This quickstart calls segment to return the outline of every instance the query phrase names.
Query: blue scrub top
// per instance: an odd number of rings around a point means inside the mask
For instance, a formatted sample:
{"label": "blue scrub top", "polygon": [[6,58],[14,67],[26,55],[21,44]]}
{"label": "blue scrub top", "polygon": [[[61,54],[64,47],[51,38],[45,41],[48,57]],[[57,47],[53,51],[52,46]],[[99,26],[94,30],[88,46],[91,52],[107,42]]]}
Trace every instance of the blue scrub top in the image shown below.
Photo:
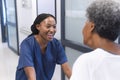
{"label": "blue scrub top", "polygon": [[29,66],[34,67],[36,72],[36,80],[51,80],[52,77],[54,72],[55,66],[57,64],[62,64],[66,62],[67,62],[66,54],[65,53],[63,48],[61,44],[58,40],[54,38],[53,40],[48,43],[47,48],[45,54],[42,54],[40,46],[34,37],[35,36],[31,36],[29,37],[22,41],[24,42],[21,43],[20,50],[20,56],[18,65],[16,73],[16,79],[14,80],[28,80],[25,73],[23,68]]}

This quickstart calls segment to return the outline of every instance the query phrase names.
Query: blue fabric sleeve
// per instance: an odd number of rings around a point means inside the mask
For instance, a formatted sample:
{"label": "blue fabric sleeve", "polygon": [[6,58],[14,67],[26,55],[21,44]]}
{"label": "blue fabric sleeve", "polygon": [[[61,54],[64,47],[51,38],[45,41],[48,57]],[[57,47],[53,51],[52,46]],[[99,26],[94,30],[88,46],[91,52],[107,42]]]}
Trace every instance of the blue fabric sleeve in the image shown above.
{"label": "blue fabric sleeve", "polygon": [[20,69],[24,67],[30,66],[34,66],[33,60],[33,56],[32,45],[29,45],[31,44],[27,41],[25,40],[21,43],[20,50],[20,56],[19,60],[18,69]]}
{"label": "blue fabric sleeve", "polygon": [[57,64],[62,64],[66,62],[67,62],[67,58],[63,47],[61,43],[58,41],[57,44],[56,48],[57,46]]}

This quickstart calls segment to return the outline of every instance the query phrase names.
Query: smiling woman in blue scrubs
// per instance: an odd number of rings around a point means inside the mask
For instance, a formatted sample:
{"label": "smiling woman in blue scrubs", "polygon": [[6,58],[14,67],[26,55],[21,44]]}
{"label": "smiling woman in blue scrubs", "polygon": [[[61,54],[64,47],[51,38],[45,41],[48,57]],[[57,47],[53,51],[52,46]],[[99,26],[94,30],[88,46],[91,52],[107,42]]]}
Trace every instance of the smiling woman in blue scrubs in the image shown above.
{"label": "smiling woman in blue scrubs", "polygon": [[23,41],[21,44],[20,49],[20,56],[18,65],[16,73],[16,80],[51,80],[52,77],[55,69],[56,64],[60,64],[64,72],[69,79],[71,75],[71,70],[67,62],[67,58],[65,54],[64,50],[61,44],[54,36],[56,32],[56,20],[54,16],[50,14],[43,13],[43,14],[38,15],[33,24],[31,27],[32,34],[30,35],[25,39]]}

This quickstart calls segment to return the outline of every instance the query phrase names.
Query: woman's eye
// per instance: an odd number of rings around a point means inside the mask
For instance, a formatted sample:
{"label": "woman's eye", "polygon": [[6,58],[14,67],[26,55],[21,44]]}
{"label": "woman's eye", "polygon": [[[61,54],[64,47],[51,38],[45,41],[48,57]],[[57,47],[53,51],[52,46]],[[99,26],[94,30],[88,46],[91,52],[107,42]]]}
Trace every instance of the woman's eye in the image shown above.
{"label": "woman's eye", "polygon": [[47,28],[50,28],[52,26],[47,26]]}
{"label": "woman's eye", "polygon": [[54,27],[52,28],[56,28],[57,27],[53,25],[52,27],[52,25],[48,25],[47,28]]}
{"label": "woman's eye", "polygon": [[53,26],[53,28],[56,28],[56,26]]}

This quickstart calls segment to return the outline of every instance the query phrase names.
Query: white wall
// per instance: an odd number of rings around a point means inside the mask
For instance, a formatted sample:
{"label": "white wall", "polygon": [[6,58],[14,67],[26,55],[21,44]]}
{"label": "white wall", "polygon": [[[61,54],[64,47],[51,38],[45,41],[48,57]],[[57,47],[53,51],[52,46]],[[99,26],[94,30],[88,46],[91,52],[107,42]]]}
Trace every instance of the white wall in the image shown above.
{"label": "white wall", "polygon": [[[37,15],[36,11],[37,13],[36,8],[36,0],[21,0],[17,0],[17,10],[18,24],[18,29],[19,39],[19,43],[20,45],[21,41],[31,33],[30,27],[32,24],[34,20]],[[25,3],[23,2],[25,1]]]}
{"label": "white wall", "polygon": [[57,39],[61,39],[61,0],[56,0],[56,11],[57,23],[57,32],[55,36]]}
{"label": "white wall", "polygon": [[39,14],[44,13],[49,13],[53,15],[55,15],[55,0],[48,0],[50,1],[46,0],[39,0],[37,1],[38,7],[38,12]]}

